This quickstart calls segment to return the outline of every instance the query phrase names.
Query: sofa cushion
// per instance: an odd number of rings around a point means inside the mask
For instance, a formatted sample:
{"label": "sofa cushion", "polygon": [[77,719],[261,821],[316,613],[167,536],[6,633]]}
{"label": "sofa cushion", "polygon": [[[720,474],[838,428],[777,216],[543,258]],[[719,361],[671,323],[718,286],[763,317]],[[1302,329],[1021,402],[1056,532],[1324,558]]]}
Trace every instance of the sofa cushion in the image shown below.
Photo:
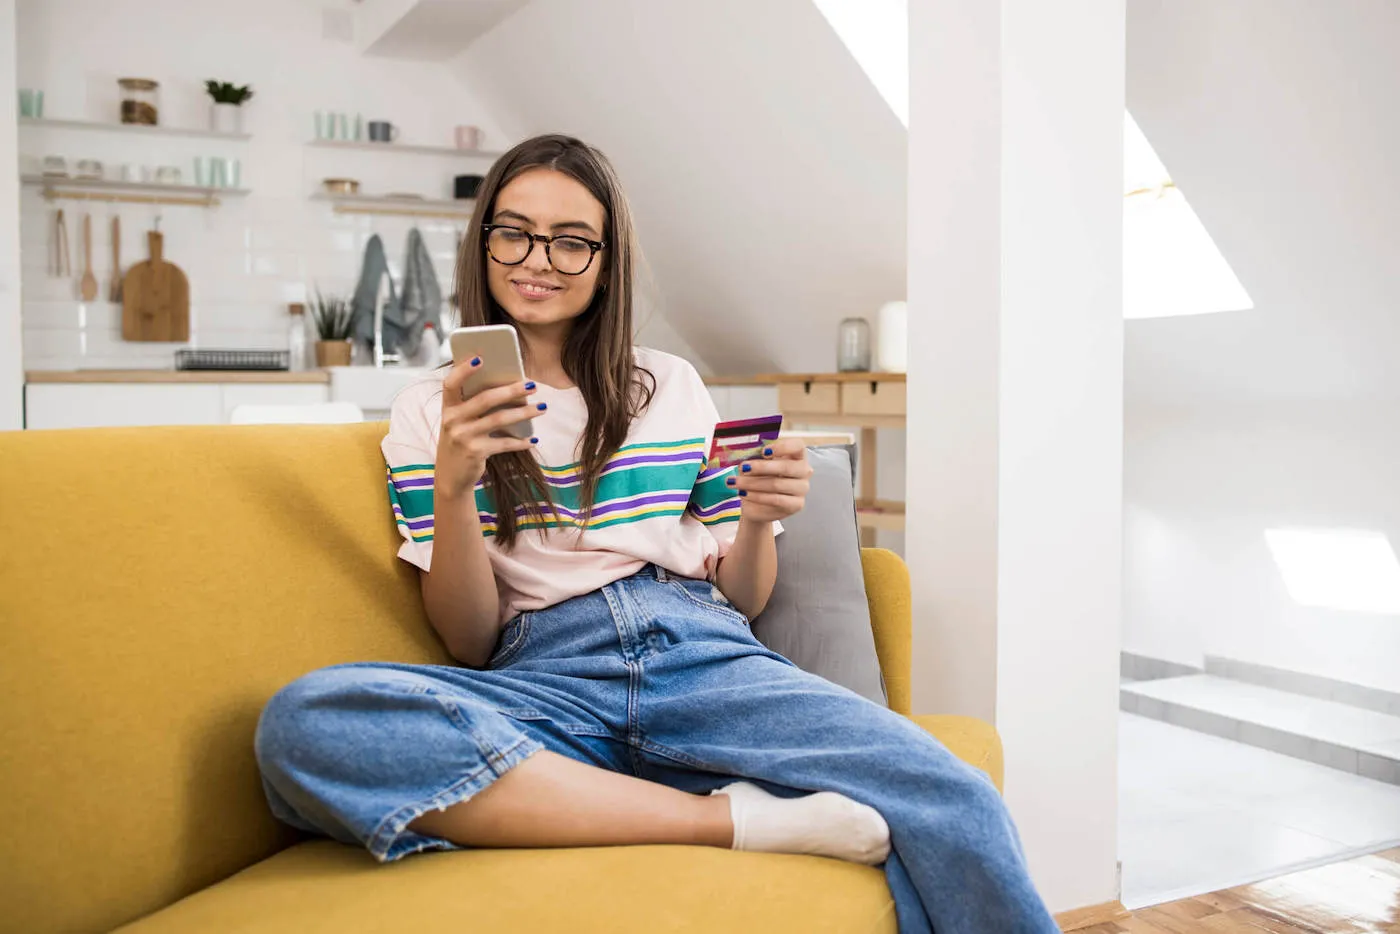
{"label": "sofa cushion", "polygon": [[251,746],[259,712],[276,689],[316,667],[365,659],[421,663],[451,663],[423,614],[417,571],[394,556],[400,540],[387,505],[382,423],[322,426],[179,427],[0,432],[0,529],[0,747],[17,767],[0,769],[0,798],[12,804],[0,891],[13,931],[106,931],[270,856],[297,838],[268,811]]}
{"label": "sofa cushion", "polygon": [[244,932],[262,934],[323,934],[481,931],[622,934],[745,932],[896,932],[893,903],[882,870],[826,858],[737,852],[708,847],[660,846],[543,850],[472,850],[426,853],[381,866],[362,850],[327,840],[301,843],[143,919],[118,929],[121,934],[170,934]]}
{"label": "sofa cushion", "polygon": [[886,700],[867,601],[855,513],[852,457],[847,446],[809,447],[808,456],[813,472],[805,509],[783,522],[785,533],[777,537],[778,577],[767,607],[752,623],[755,637],[800,667],[883,705]]}

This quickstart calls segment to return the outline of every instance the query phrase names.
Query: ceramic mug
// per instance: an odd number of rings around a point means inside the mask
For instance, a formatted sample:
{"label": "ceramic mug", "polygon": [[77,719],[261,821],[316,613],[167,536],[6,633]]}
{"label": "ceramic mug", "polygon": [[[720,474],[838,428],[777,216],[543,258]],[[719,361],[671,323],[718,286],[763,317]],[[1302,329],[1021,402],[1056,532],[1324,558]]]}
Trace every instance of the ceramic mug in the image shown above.
{"label": "ceramic mug", "polygon": [[454,139],[456,148],[464,150],[475,150],[481,147],[484,134],[480,127],[460,125],[454,129]]}
{"label": "ceramic mug", "polygon": [[373,120],[367,123],[369,140],[373,141],[390,142],[397,140],[399,129],[387,121]]}
{"label": "ceramic mug", "polygon": [[20,88],[19,93],[20,116],[37,119],[43,117],[44,92],[40,90],[27,88]]}

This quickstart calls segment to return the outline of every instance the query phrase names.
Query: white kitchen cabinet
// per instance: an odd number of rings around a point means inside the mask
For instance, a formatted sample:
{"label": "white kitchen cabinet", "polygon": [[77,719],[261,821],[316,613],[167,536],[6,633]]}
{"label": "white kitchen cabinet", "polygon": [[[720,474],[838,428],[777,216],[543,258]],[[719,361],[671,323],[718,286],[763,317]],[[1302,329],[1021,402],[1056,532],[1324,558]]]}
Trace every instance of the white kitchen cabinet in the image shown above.
{"label": "white kitchen cabinet", "polygon": [[181,384],[31,383],[26,386],[26,427],[33,429],[165,425],[216,424],[222,421],[222,387],[218,384]]}
{"label": "white kitchen cabinet", "polygon": [[311,405],[329,402],[329,390],[326,384],[307,384],[303,385],[242,383],[244,384],[222,384],[222,410],[220,422],[229,423],[232,411],[239,405]]}
{"label": "white kitchen cabinet", "polygon": [[769,416],[780,412],[777,386],[737,385],[713,385],[708,388],[722,420],[729,420]]}
{"label": "white kitchen cabinet", "polygon": [[168,425],[226,424],[234,407],[241,404],[309,404],[329,401],[329,388],[324,384],[224,383],[80,383],[32,382],[26,385],[26,426],[31,429]]}

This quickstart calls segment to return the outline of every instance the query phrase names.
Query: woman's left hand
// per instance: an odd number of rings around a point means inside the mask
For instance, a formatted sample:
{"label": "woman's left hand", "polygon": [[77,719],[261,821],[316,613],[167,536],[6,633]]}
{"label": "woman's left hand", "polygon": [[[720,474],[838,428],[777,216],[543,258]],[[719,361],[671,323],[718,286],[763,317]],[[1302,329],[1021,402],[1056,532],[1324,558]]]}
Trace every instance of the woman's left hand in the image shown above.
{"label": "woman's left hand", "polygon": [[742,520],[770,522],[788,518],[803,509],[812,470],[807,460],[805,444],[802,439],[779,438],[766,446],[764,457],[744,462],[727,482],[731,489],[737,489],[742,497]]}

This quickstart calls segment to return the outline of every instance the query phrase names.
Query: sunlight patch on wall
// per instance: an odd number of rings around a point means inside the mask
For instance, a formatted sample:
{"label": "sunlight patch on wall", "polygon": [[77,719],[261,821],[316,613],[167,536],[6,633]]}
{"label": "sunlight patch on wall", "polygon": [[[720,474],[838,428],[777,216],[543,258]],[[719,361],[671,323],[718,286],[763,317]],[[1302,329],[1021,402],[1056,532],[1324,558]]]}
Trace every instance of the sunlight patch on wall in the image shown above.
{"label": "sunlight patch on wall", "polygon": [[1377,531],[1342,529],[1270,529],[1265,531],[1265,539],[1290,595],[1300,605],[1364,613],[1400,614],[1400,563],[1386,535]]}

